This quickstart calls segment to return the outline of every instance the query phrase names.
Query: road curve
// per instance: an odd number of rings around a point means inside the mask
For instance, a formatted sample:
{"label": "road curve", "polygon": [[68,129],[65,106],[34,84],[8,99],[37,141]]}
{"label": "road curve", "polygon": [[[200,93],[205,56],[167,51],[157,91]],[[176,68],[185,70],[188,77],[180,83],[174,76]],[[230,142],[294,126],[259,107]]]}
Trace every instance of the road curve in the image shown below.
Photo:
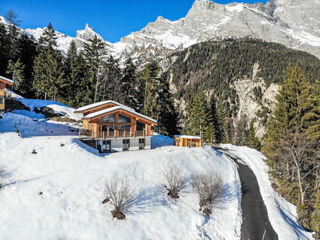
{"label": "road curve", "polygon": [[241,163],[237,157],[231,154],[229,154],[227,150],[217,149],[235,161],[238,166],[238,172],[240,177],[241,185],[242,197],[241,201],[242,213],[241,240],[277,240],[278,237],[271,224],[268,217],[267,210],[262,198],[257,180],[255,175],[251,169],[247,166]]}

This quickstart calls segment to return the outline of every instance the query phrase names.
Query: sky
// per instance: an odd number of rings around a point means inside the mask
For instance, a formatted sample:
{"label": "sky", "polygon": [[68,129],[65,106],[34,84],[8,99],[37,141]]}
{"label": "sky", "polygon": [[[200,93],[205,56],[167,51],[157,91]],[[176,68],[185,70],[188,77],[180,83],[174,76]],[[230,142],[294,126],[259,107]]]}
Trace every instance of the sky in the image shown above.
{"label": "sky", "polygon": [[[114,43],[119,41],[121,37],[125,36],[135,31],[139,31],[150,22],[155,21],[158,16],[162,16],[170,20],[176,20],[185,16],[195,0],[0,0],[0,15],[4,16],[9,10],[13,10],[17,14],[21,29],[29,28],[46,27],[50,21],[56,30],[70,36],[76,36],[76,30],[80,30],[85,28],[86,22],[98,33],[106,40]],[[239,2],[251,3],[260,2],[266,3],[266,0],[244,0]],[[216,3],[225,4],[233,2],[235,0],[215,0]]]}

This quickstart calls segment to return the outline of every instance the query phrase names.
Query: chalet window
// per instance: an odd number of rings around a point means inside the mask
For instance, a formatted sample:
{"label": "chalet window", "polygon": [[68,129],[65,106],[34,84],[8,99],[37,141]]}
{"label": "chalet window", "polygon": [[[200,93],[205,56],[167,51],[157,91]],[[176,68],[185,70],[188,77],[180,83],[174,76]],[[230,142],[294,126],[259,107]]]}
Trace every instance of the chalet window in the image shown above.
{"label": "chalet window", "polygon": [[102,118],[102,122],[105,123],[111,123],[115,122],[115,114],[111,114],[113,115],[109,115]]}
{"label": "chalet window", "polygon": [[119,123],[130,123],[131,121],[131,119],[130,118],[123,115],[119,114]]}
{"label": "chalet window", "polygon": [[0,104],[4,104],[4,98],[0,96]]}
{"label": "chalet window", "polygon": [[132,126],[129,125],[119,125],[118,127],[119,131],[130,131],[130,127]]}
{"label": "chalet window", "polygon": [[123,142],[123,151],[129,150],[130,146],[130,140],[128,139],[124,139]]}
{"label": "chalet window", "polygon": [[145,147],[145,139],[143,138],[144,139],[139,139],[139,149],[144,149]]}
{"label": "chalet window", "polygon": [[145,124],[142,123],[138,121],[136,125],[136,129],[139,131],[146,129],[145,128]]}

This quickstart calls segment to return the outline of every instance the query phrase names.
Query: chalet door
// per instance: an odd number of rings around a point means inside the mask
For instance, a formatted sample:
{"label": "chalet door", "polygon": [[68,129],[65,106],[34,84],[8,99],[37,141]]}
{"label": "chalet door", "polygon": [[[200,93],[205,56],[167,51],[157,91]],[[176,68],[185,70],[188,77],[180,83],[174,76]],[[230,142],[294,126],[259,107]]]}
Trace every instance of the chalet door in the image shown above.
{"label": "chalet door", "polygon": [[123,151],[125,151],[129,150],[130,146],[130,140],[128,139],[124,139],[123,142]]}

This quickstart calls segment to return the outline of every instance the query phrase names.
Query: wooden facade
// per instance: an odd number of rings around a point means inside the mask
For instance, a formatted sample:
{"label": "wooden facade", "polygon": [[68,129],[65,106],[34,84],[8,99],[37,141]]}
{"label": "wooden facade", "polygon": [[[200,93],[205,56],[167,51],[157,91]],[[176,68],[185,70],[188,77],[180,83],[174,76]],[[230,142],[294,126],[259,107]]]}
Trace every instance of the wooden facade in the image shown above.
{"label": "wooden facade", "polygon": [[181,135],[177,135],[175,136],[174,137],[174,144],[175,146],[184,147],[200,147],[202,146],[202,142],[200,137],[194,136]]}
{"label": "wooden facade", "polygon": [[95,139],[121,138],[136,137],[153,136],[152,126],[157,125],[156,121],[136,112],[133,110],[115,102],[106,101],[106,103],[101,105],[97,104],[96,106],[90,107],[90,104],[87,109],[86,107],[77,109],[75,113],[83,113],[83,128],[78,135],[81,137],[89,137]]}
{"label": "wooden facade", "polygon": [[6,110],[5,109],[5,99],[9,97],[9,95],[6,90],[7,88],[11,88],[13,85],[13,81],[4,77],[0,76],[0,111]]}

